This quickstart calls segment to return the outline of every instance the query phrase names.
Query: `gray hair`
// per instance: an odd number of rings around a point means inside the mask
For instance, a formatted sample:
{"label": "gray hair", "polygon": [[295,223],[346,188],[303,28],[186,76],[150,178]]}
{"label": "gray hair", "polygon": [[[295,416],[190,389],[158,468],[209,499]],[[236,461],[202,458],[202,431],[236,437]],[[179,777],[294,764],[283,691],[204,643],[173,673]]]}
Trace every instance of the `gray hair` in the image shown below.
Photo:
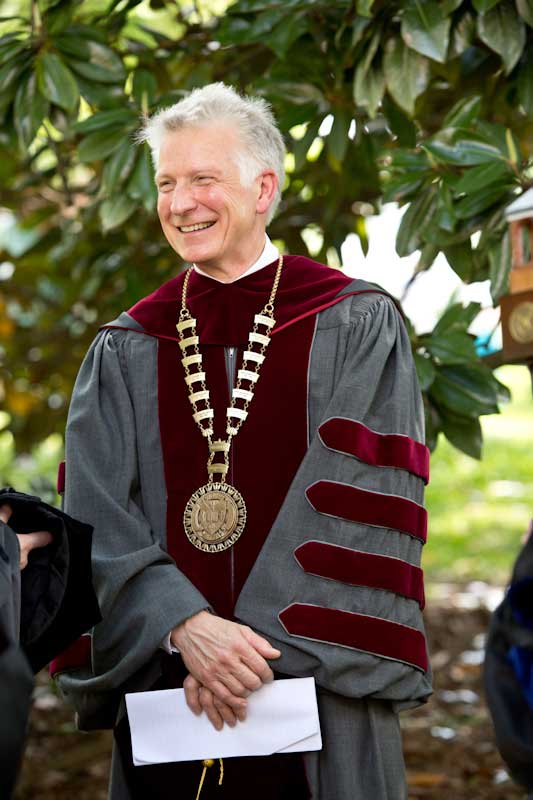
{"label": "gray hair", "polygon": [[257,97],[241,96],[230,86],[217,82],[194,90],[186,97],[173,105],[161,110],[146,120],[137,137],[139,142],[147,142],[151,148],[153,160],[157,168],[161,144],[165,133],[212,122],[227,122],[233,126],[243,143],[243,148],[236,156],[242,184],[246,186],[250,185],[262,169],[273,169],[279,179],[275,198],[268,211],[267,224],[271,221],[279,204],[285,177],[284,163],[286,151],[283,138],[278,128],[270,106],[264,99]]}

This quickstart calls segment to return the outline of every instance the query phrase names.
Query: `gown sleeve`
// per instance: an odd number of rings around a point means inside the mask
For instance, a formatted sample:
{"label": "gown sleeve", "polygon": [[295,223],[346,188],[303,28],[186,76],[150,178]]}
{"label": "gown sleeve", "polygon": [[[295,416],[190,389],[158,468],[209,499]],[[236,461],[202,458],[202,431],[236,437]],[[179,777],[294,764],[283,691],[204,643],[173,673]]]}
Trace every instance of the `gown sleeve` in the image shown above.
{"label": "gown sleeve", "polygon": [[428,478],[428,452],[424,442],[423,406],[406,329],[394,303],[386,295],[370,293],[347,298],[319,316],[310,362],[308,403],[310,444],[264,546],[243,589],[236,608],[237,617],[267,637],[283,654],[275,663],[280,672],[301,677],[313,676],[321,689],[354,698],[371,697],[390,701],[397,709],[419,704],[430,694],[430,672],[422,616],[424,593],[420,560],[427,529],[426,513],[422,506],[424,486]]}
{"label": "gown sleeve", "polygon": [[82,364],[74,387],[66,429],[66,476],[64,506],[66,512],[93,526],[92,566],[94,584],[103,619],[92,631],[90,665],[66,669],[56,676],[62,693],[78,712],[78,724],[82,728],[113,726],[121,695],[138,682],[142,685],[148,673],[156,678],[160,643],[172,628],[210,604],[177,567],[165,548],[165,544],[152,528],[144,512],[139,473],[135,415],[144,411],[134,407],[128,385],[127,331],[103,330],[96,337]]}

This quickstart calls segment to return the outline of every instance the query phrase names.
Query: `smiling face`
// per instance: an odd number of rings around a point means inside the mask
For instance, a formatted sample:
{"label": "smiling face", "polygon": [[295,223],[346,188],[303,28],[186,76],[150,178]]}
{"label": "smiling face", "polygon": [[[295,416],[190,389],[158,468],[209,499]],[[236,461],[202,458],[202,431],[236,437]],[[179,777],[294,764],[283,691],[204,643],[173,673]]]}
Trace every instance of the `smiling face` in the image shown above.
{"label": "smiling face", "polygon": [[242,186],[237,154],[243,149],[237,134],[228,124],[217,123],[209,125],[190,127],[165,133],[160,150],[156,179],[158,191],[158,215],[165,235],[171,246],[185,261],[194,263],[214,277],[231,280],[246,270],[260,255],[264,246],[266,221],[266,213],[274,197],[277,181],[274,171],[257,169],[258,177],[248,186]]}

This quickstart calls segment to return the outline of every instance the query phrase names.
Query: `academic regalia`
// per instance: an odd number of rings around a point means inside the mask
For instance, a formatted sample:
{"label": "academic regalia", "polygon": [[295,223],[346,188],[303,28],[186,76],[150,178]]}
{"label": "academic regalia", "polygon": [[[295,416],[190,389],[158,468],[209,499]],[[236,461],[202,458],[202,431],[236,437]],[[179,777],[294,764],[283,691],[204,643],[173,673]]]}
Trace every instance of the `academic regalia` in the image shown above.
{"label": "academic regalia", "polygon": [[[246,421],[232,444],[228,481],[244,496],[248,515],[244,533],[231,549],[210,555],[194,548],[183,531],[183,512],[189,496],[207,481],[207,445],[193,421],[175,327],[179,313],[183,275],[179,275],[100,330],[81,367],[74,390],[67,427],[65,509],[94,525],[94,579],[104,619],[93,631],[88,663],[73,653],[55,665],[61,690],[75,704],[82,729],[115,725],[124,692],[150,688],[160,681],[169,657],[158,646],[171,629],[204,608],[248,624],[283,651],[272,667],[284,676],[315,676],[325,745],[321,753],[305,754],[306,775],[313,800],[342,800],[360,796],[399,800],[406,795],[397,710],[424,702],[431,690],[422,619],[423,585],[419,563],[427,522],[421,504],[429,457],[423,442],[423,412],[408,337],[395,304],[383,291],[302,257],[286,256],[275,306],[276,324]],[[224,437],[229,394],[254,318],[268,300],[277,264],[273,264],[227,285],[193,272],[186,300],[197,325],[215,420],[215,438]],[[132,797],[124,788],[122,768],[115,755],[112,799]]]}
{"label": "academic regalia", "polygon": [[[0,490],[0,505],[9,504],[13,510],[8,523],[0,522],[0,797],[8,799],[11,795],[23,750],[33,686],[33,673],[37,672],[68,645],[101,619],[91,580],[91,528],[34,496],[18,492],[10,487]],[[52,543],[31,551],[25,568],[21,571],[19,566],[20,548],[17,535],[47,529],[53,536]]]}

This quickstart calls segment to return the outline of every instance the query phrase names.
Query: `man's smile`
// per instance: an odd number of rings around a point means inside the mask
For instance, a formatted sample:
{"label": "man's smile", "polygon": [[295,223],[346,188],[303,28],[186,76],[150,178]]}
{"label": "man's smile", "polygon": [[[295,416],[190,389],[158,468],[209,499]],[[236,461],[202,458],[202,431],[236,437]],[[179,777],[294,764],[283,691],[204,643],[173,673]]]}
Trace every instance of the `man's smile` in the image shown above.
{"label": "man's smile", "polygon": [[176,226],[180,232],[184,233],[188,233],[206,229],[213,226],[216,221],[211,221],[213,222],[198,223],[190,225],[182,226]]}

